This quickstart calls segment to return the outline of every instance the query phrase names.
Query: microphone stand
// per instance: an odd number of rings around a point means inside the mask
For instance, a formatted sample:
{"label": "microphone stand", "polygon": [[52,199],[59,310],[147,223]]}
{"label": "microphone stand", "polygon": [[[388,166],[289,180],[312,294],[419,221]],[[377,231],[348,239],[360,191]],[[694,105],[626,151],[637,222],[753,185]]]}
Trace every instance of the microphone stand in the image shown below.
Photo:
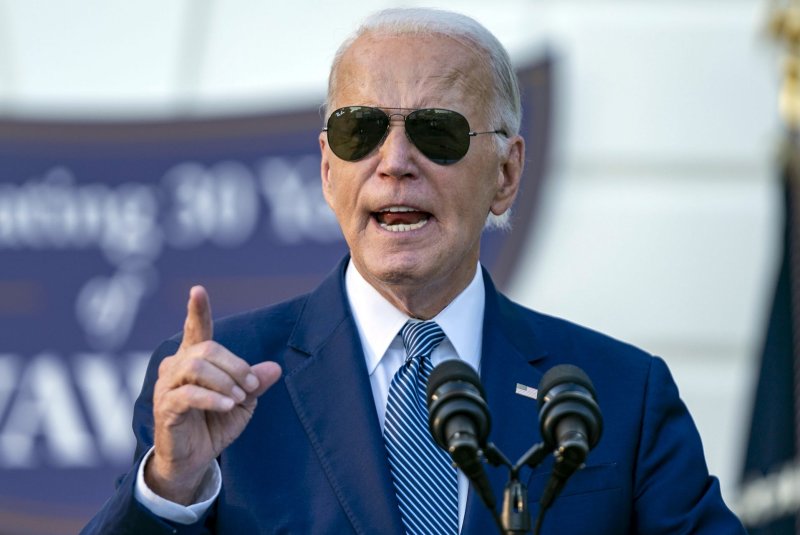
{"label": "microphone stand", "polygon": [[[519,480],[519,473],[522,467],[527,466],[533,468],[539,465],[550,454],[552,450],[543,442],[533,446],[513,465],[501,451],[492,443],[488,443],[483,452],[487,461],[495,467],[504,466],[509,467],[509,480],[504,490],[502,513],[499,519],[496,511],[492,506],[490,509],[502,535],[520,535],[529,533],[531,529],[531,518],[528,506],[527,491],[526,485]],[[540,508],[534,533],[538,534],[542,521],[544,509]]]}

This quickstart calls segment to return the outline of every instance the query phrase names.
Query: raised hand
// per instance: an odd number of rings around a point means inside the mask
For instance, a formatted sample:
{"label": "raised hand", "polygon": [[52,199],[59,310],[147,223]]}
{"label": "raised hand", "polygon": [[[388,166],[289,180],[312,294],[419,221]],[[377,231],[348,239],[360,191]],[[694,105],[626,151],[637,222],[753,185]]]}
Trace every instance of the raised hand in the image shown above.
{"label": "raised hand", "polygon": [[160,365],[158,379],[154,388],[153,408],[154,414],[154,453],[145,469],[145,478],[148,486],[155,492],[166,499],[186,505],[193,503],[201,482],[212,461],[232,442],[239,436],[249,421],[257,404],[257,398],[278,380],[281,374],[281,368],[274,362],[264,362],[252,366],[212,340],[213,328],[209,298],[203,286],[195,286],[190,291],[182,342],[177,353],[164,359]]}

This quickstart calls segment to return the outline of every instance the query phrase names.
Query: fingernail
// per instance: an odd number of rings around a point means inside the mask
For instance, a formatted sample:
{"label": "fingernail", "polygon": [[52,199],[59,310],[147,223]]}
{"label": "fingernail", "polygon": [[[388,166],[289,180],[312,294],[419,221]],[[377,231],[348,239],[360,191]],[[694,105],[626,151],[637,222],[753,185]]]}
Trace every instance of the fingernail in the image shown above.
{"label": "fingernail", "polygon": [[230,398],[226,397],[225,397],[221,400],[220,405],[223,410],[228,410],[232,408],[235,404],[234,400]]}
{"label": "fingernail", "polygon": [[240,388],[239,387],[234,385],[232,389],[232,394],[235,399],[240,402],[244,401],[246,397],[246,395],[244,391]]}
{"label": "fingernail", "polygon": [[258,388],[259,384],[258,378],[252,373],[246,377],[245,382],[245,386],[248,391],[252,391]]}

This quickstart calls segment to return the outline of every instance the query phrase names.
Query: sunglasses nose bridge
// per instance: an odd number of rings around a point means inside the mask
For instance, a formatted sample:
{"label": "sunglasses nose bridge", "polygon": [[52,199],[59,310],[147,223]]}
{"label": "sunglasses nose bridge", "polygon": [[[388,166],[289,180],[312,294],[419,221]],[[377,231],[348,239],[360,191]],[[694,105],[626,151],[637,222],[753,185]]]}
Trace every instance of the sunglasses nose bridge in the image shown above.
{"label": "sunglasses nose bridge", "polygon": [[406,115],[400,113],[394,112],[396,113],[391,113],[387,114],[389,123],[388,122],[388,127],[400,125],[404,125],[406,120]]}
{"label": "sunglasses nose bridge", "polygon": [[411,138],[408,133],[405,127],[407,115],[397,112],[392,113],[387,113],[388,119],[387,127],[382,140],[381,143],[385,142],[391,131],[393,127],[402,126],[405,131],[405,135],[410,142]]}
{"label": "sunglasses nose bridge", "polygon": [[[405,175],[408,171],[403,171],[409,164],[412,158],[411,153],[416,149],[416,145],[405,127],[406,119],[407,115],[395,112],[396,113],[387,113],[389,120],[386,131],[379,147],[384,159],[386,165],[392,169],[391,174],[395,174],[399,173]],[[403,126],[402,131],[393,132],[395,126]]]}
{"label": "sunglasses nose bridge", "polygon": [[404,133],[407,140],[416,147],[416,142],[413,135],[409,132],[407,123],[409,115],[397,112],[392,113],[387,113],[389,120],[387,127],[387,131],[384,136],[384,140],[389,134],[389,132],[393,126],[398,126],[402,125],[405,132]]}

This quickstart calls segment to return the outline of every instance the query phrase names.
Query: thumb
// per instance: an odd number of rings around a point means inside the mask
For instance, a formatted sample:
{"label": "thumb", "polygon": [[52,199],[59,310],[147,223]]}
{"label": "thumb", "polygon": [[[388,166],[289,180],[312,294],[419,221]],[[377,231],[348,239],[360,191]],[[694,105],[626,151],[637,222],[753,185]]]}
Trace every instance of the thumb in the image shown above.
{"label": "thumb", "polygon": [[210,302],[209,297],[204,287],[200,286],[195,286],[191,288],[187,305],[187,313],[184,325],[181,349],[204,341],[211,340],[213,335],[213,329]]}
{"label": "thumb", "polygon": [[276,362],[266,361],[251,366],[251,372],[259,379],[259,387],[251,394],[256,397],[260,396],[279,379],[282,373],[281,367]]}

